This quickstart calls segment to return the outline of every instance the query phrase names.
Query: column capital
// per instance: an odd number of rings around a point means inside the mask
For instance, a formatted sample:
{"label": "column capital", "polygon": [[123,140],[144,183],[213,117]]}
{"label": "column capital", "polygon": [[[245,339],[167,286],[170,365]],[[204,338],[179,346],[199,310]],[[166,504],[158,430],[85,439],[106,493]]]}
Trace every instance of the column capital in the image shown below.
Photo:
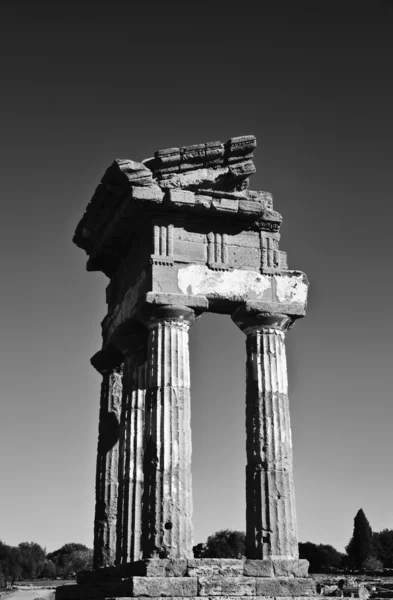
{"label": "column capital", "polygon": [[139,312],[139,320],[149,329],[154,328],[158,323],[168,322],[177,325],[183,325],[189,327],[196,321],[197,317],[194,310],[188,306],[174,305],[154,305],[146,303]]}
{"label": "column capital", "polygon": [[283,334],[292,327],[296,319],[304,315],[296,314],[289,314],[279,311],[274,306],[264,305],[259,306],[260,303],[251,304],[247,303],[237,308],[231,316],[235,324],[247,335],[251,335],[259,331],[270,332],[279,332]]}

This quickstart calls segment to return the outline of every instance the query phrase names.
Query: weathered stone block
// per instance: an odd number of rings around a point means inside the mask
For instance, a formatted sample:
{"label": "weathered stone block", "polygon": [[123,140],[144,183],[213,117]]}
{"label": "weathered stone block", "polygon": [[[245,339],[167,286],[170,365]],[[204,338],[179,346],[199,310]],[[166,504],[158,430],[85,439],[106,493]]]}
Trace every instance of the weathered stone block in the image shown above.
{"label": "weathered stone block", "polygon": [[222,212],[226,212],[237,213],[239,206],[239,200],[227,198],[212,198],[212,206],[217,210]]}
{"label": "weathered stone block", "polygon": [[256,200],[240,199],[239,202],[239,213],[247,215],[247,214],[254,215],[263,215],[265,208],[264,203]]}
{"label": "weathered stone block", "polygon": [[159,186],[155,185],[154,186],[142,187],[133,186],[132,191],[132,198],[136,200],[143,200],[152,201],[156,202],[161,203],[164,197],[164,193]]}
{"label": "weathered stone block", "polygon": [[308,573],[309,563],[306,559],[296,559],[290,560],[280,559],[276,559],[271,562],[273,562],[274,575],[277,577],[307,577]]}
{"label": "weathered stone block", "polygon": [[262,578],[255,578],[256,584],[256,595],[265,596],[286,597],[314,595],[316,592],[316,588],[315,581],[310,578]]}
{"label": "weathered stone block", "polygon": [[187,573],[189,576],[204,577],[217,575],[226,576],[243,576],[243,561],[240,559],[218,559],[209,558],[205,559],[188,559],[188,568]]}
{"label": "weathered stone block", "polygon": [[205,209],[209,209],[211,207],[212,199],[210,196],[203,195],[198,193],[195,197],[196,201],[196,206],[199,206]]}
{"label": "weathered stone block", "polygon": [[183,261],[187,260],[191,263],[196,262],[206,262],[206,248],[205,244],[196,243],[178,240],[176,240],[174,247],[174,252],[175,258],[180,256]]}
{"label": "weathered stone block", "polygon": [[186,204],[187,205],[195,205],[195,194],[190,191],[178,189],[171,189],[169,192],[169,202],[173,204],[182,205]]}
{"label": "weathered stone block", "polygon": [[173,163],[180,162],[181,156],[180,152],[180,148],[169,148],[157,151],[154,154],[155,157],[159,166],[165,165],[169,163]]}
{"label": "weathered stone block", "polygon": [[208,307],[208,302],[205,296],[201,295],[196,296],[184,294],[158,293],[152,292],[148,292],[145,299],[147,304],[152,305],[170,305],[175,307],[180,306],[186,306],[201,310],[206,310]]}
{"label": "weathered stone block", "polygon": [[255,166],[252,160],[242,162],[234,163],[229,166],[229,171],[232,176],[237,177],[246,177],[256,172]]}
{"label": "weathered stone block", "polygon": [[143,560],[122,564],[112,568],[112,569],[116,569],[116,576],[121,578],[134,577],[181,577],[186,575],[187,571],[187,559],[145,559]]}
{"label": "weathered stone block", "polygon": [[274,573],[272,560],[254,560],[248,559],[244,561],[244,575],[254,577],[273,577]]}
{"label": "weathered stone block", "polygon": [[182,162],[180,165],[180,172],[203,168],[205,166],[205,162],[203,161],[201,162]]}
{"label": "weathered stone block", "polygon": [[256,586],[256,582],[255,578],[249,577],[212,576],[214,577],[198,577],[198,596],[216,596],[223,595],[246,596],[250,596],[255,595]]}
{"label": "weathered stone block", "polygon": [[191,577],[162,577],[133,577],[133,596],[140,596],[157,597],[162,596],[168,597],[172,596],[188,597],[197,595],[197,578]]}

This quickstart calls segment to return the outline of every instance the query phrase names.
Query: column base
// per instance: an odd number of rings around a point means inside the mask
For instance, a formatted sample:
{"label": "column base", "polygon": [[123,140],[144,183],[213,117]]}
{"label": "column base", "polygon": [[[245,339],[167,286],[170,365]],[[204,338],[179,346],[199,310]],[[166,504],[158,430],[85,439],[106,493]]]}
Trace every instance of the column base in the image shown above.
{"label": "column base", "polygon": [[77,584],[61,586],[56,589],[56,600],[97,600],[113,598],[186,598],[191,599],[208,597],[212,600],[238,600],[252,596],[256,600],[267,598],[307,597],[312,598],[317,597],[315,581],[311,577],[307,577],[308,561],[300,560],[259,560],[207,559],[150,559],[88,571],[82,571],[77,575]]}

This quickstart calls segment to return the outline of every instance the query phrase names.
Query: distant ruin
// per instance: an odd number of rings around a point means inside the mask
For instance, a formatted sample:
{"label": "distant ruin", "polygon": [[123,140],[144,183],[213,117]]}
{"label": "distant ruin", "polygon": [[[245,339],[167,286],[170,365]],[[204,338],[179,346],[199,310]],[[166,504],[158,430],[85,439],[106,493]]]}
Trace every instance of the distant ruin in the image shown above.
{"label": "distant ruin", "polygon": [[[308,576],[308,562],[298,558],[298,551],[285,345],[285,335],[296,319],[305,316],[308,286],[304,273],[288,269],[286,253],[279,249],[281,215],[273,209],[273,199],[269,192],[249,190],[249,178],[255,171],[253,160],[254,135],[232,138],[227,143],[213,142],[158,151],[145,161],[117,160],[105,172],[75,232],[74,243],[88,253],[87,270],[104,272],[110,279],[106,292],[108,312],[102,323],[103,346],[90,362],[103,375],[99,423],[93,572],[80,572],[77,585],[57,588],[57,600],[134,596],[194,597],[199,596],[314,596],[315,584]],[[193,559],[190,397],[189,328],[203,312],[227,313],[246,336],[246,546],[247,560]]]}

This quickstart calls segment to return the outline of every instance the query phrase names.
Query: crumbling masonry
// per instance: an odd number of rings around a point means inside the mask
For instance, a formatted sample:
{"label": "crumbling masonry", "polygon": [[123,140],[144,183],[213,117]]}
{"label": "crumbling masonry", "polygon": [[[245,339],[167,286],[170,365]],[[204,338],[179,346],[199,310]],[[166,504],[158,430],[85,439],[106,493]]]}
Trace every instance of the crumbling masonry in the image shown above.
{"label": "crumbling masonry", "polygon": [[[214,142],[159,151],[142,163],[118,159],[107,169],[75,231],[74,242],[88,254],[87,270],[104,272],[110,279],[107,289],[108,312],[102,324],[103,346],[90,362],[102,375],[97,467],[94,542],[94,571],[79,573],[78,584],[57,588],[57,600],[112,597],[283,596],[312,596],[315,592],[314,582],[307,576],[309,563],[298,559],[298,553],[285,345],[285,335],[296,319],[305,315],[308,281],[303,272],[288,270],[286,256],[279,248],[281,215],[273,209],[272,195],[267,192],[248,190],[249,178],[255,171],[253,153],[257,140],[251,135],[231,139],[226,143]],[[246,536],[247,560],[193,559],[190,398],[189,329],[204,311],[229,314],[246,336],[246,453]]]}

